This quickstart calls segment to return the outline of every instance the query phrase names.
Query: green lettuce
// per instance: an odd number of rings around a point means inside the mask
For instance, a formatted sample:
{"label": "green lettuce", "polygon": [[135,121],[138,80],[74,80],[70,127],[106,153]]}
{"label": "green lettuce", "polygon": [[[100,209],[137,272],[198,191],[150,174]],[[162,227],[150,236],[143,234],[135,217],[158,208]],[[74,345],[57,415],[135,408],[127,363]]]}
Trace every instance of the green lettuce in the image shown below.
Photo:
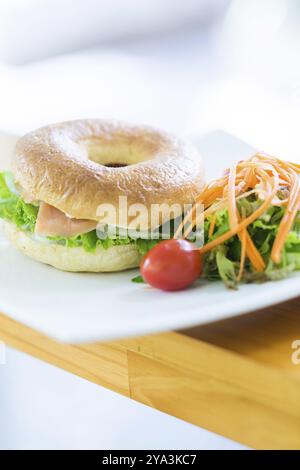
{"label": "green lettuce", "polygon": [[38,211],[38,207],[32,204],[25,203],[16,190],[14,186],[12,176],[10,172],[0,173],[0,218],[4,219],[16,225],[19,229],[30,232],[34,231]]}
{"label": "green lettuce", "polygon": [[[11,172],[2,172],[0,175],[0,218],[14,224],[19,229],[32,234],[34,231],[39,208],[38,205],[29,204],[24,201],[14,185],[13,176]],[[68,247],[81,247],[88,252],[95,252],[98,246],[107,249],[113,246],[122,245],[127,245],[131,244],[136,246],[141,255],[146,254],[160,240],[140,239],[134,239],[128,236],[112,238],[108,237],[101,239],[97,236],[96,229],[87,233],[78,235],[73,237],[45,237],[45,240],[54,243]]]}

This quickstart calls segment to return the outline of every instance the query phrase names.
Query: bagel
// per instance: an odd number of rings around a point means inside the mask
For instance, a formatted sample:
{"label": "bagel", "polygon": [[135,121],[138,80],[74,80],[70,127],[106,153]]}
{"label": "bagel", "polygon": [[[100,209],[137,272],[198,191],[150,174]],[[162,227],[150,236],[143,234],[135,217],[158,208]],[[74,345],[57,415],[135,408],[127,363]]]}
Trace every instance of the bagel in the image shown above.
{"label": "bagel", "polygon": [[54,243],[44,243],[37,241],[27,233],[17,229],[12,223],[6,222],[4,224],[6,234],[14,246],[26,255],[35,260],[52,266],[63,271],[78,272],[112,272],[126,270],[138,266],[141,258],[141,256],[136,247],[132,244],[121,246],[114,246],[106,250],[100,247],[96,249],[95,253],[86,252],[82,247],[76,247],[71,249]]}
{"label": "bagel", "polygon": [[[23,202],[37,208],[37,219],[31,230],[44,237],[45,244],[40,238],[35,238],[23,227],[8,227],[9,235],[19,249],[31,257],[61,269],[75,271],[110,271],[126,269],[138,265],[141,254],[134,240],[128,238],[128,242],[106,248],[99,241],[92,252],[87,253],[82,246],[61,245],[63,239],[79,236],[78,245],[82,241],[79,235],[92,232],[100,224],[130,230],[136,219],[136,207],[143,206],[146,210],[138,216],[138,232],[141,237],[155,228],[150,216],[152,206],[159,206],[160,210],[156,227],[182,214],[185,205],[191,204],[204,185],[204,174],[202,161],[195,148],[188,143],[161,131],[146,126],[130,126],[119,122],[96,119],[86,119],[53,124],[34,131],[18,140],[12,160],[12,169],[15,186]],[[54,245],[58,237],[59,243]]]}

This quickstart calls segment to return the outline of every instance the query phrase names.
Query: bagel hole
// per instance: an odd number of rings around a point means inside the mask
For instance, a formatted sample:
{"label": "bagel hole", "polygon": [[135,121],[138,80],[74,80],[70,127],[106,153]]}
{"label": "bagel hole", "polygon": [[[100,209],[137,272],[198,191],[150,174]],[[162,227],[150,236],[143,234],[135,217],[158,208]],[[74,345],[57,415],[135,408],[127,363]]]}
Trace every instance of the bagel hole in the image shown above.
{"label": "bagel hole", "polygon": [[133,138],[117,135],[110,139],[103,139],[95,137],[87,139],[82,139],[80,143],[86,153],[88,159],[98,164],[112,168],[118,168],[133,165],[153,158],[153,155],[158,151],[158,142],[153,139],[148,139],[147,136]]}

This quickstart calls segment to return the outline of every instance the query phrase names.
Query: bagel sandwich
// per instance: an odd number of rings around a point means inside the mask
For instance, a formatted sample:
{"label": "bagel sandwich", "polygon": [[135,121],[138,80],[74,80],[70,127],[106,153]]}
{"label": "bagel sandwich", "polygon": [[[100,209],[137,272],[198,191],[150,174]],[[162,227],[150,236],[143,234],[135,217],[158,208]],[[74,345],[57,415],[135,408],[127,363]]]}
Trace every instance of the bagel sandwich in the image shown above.
{"label": "bagel sandwich", "polygon": [[[9,238],[18,249],[33,259],[65,271],[82,272],[101,272],[120,271],[138,266],[142,256],[159,240],[160,234],[152,238],[153,225],[149,216],[152,207],[157,206],[162,209],[159,214],[159,227],[166,223],[182,214],[184,206],[192,204],[204,185],[204,174],[202,161],[196,150],[189,144],[161,131],[143,126],[130,126],[119,122],[96,119],[87,119],[54,124],[41,128],[26,135],[17,142],[12,161],[12,171],[0,172],[0,218],[4,220],[5,230]],[[132,230],[139,205],[147,210],[139,214],[137,226]]]}

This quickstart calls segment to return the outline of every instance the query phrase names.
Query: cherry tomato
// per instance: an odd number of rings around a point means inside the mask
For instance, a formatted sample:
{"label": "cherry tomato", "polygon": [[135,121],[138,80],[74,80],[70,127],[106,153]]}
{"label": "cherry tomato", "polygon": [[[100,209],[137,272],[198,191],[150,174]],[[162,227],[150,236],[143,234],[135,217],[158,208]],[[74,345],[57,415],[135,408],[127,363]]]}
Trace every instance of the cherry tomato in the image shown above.
{"label": "cherry tomato", "polygon": [[173,239],[160,242],[155,246],[143,257],[140,268],[143,279],[152,286],[167,291],[172,291],[184,289],[195,281],[200,275],[202,271],[202,263],[200,255],[198,251],[193,244],[185,240],[180,240]]}

